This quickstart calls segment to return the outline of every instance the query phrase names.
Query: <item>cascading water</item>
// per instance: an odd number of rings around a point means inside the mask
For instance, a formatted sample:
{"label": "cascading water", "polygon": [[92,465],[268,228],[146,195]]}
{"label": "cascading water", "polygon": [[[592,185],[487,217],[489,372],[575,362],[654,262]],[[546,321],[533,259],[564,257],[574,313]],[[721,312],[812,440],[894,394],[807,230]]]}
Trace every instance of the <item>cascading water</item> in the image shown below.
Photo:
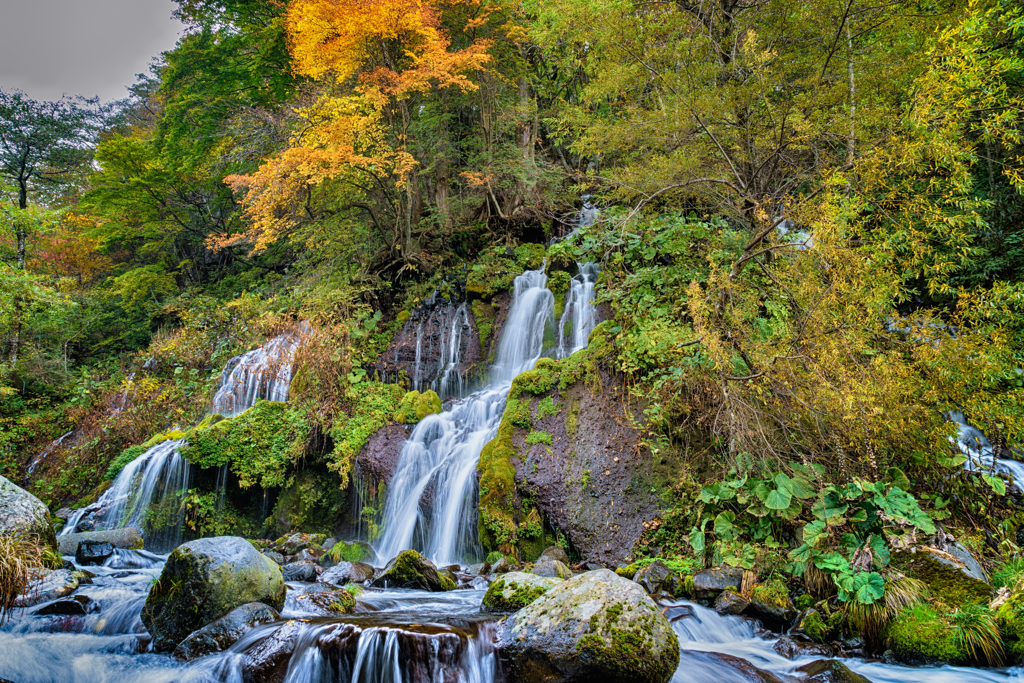
{"label": "cascading water", "polygon": [[[188,489],[190,469],[188,462],[179,452],[184,440],[168,440],[154,446],[126,465],[108,490],[93,504],[75,512],[67,521],[60,535],[73,533],[83,518],[88,516],[98,529],[112,529],[130,526],[141,530],[150,548],[172,548],[180,543],[182,518],[178,510],[180,499]],[[158,518],[161,511],[166,512],[166,519]]]}
{"label": "cascading water", "polygon": [[998,458],[995,448],[981,430],[968,423],[963,413],[958,411],[954,411],[948,414],[949,419],[958,424],[958,435],[956,439],[956,445],[968,458],[964,465],[966,470],[971,471],[1004,473],[1012,476],[1014,485],[1020,490],[1024,490],[1024,463],[1012,459]]}
{"label": "cascading water", "polygon": [[[595,288],[599,270],[596,263],[578,264],[579,274],[571,280],[570,289],[566,296],[564,310],[558,327],[559,337],[558,358],[566,357],[586,347],[588,338],[596,325]],[[568,328],[569,334],[565,334]]]}
{"label": "cascading water", "polygon": [[464,389],[464,378],[458,367],[461,362],[462,332],[469,327],[467,306],[465,302],[456,308],[452,316],[450,324],[442,337],[441,344],[441,358],[440,365],[442,372],[440,377],[434,384],[433,388],[441,397],[461,397]]}
{"label": "cascading water", "polygon": [[293,356],[304,335],[308,333],[308,325],[302,324],[295,329],[272,339],[261,347],[230,359],[222,372],[221,384],[212,402],[211,411],[229,417],[235,416],[252,406],[258,398],[282,402],[287,400],[291,380]]}
{"label": "cascading water", "polygon": [[408,548],[416,548],[439,564],[457,563],[476,553],[476,465],[483,448],[495,435],[512,381],[521,372],[531,369],[542,354],[545,327],[553,322],[553,295],[546,287],[547,278],[542,269],[523,273],[515,279],[513,301],[497,352],[488,387],[454,404],[445,412],[427,417],[419,423],[403,446],[395,472],[389,485],[383,520],[383,532],[377,548],[378,557],[385,562]]}

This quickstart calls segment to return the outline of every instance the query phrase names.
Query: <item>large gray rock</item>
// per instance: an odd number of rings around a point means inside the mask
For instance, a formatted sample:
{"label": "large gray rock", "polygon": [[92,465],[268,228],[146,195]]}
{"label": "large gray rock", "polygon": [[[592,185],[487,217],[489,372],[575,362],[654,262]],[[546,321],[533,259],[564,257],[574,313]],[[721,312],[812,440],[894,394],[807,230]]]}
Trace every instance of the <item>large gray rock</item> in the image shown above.
{"label": "large gray rock", "polygon": [[189,661],[217,652],[225,650],[242,637],[246,632],[259,625],[273,622],[280,618],[278,611],[267,605],[257,602],[253,602],[237,607],[222,617],[194,632],[178,644],[173,653],[176,658]]}
{"label": "large gray rock", "polygon": [[663,592],[674,595],[679,583],[678,577],[660,560],[656,560],[647,566],[639,569],[632,579],[650,594],[655,594]]}
{"label": "large gray rock", "polygon": [[499,627],[499,650],[514,679],[528,683],[545,683],[596,681],[612,683],[664,683],[671,678],[678,665],[680,652],[677,639],[668,621],[642,588],[606,569],[584,573],[551,589],[542,597],[503,621]]}
{"label": "large gray rock", "polygon": [[4,477],[0,475],[0,533],[22,536],[36,536],[41,544],[56,547],[56,536],[47,506],[35,496],[14,484]]}
{"label": "large gray rock", "polygon": [[414,550],[408,550],[401,553],[387,564],[382,574],[372,582],[371,586],[379,588],[403,588],[423,590],[436,592],[456,589],[456,584],[447,577],[440,575],[434,564]]}
{"label": "large gray rock", "polygon": [[483,605],[488,611],[501,613],[506,612],[514,612],[530,604],[545,594],[551,589],[564,582],[559,578],[542,577],[531,573],[515,572],[510,572],[496,579],[488,588],[483,599]]}
{"label": "large gray rock", "polygon": [[139,530],[131,527],[118,529],[67,534],[57,537],[58,549],[61,555],[74,555],[80,542],[88,541],[108,543],[117,549],[143,549],[143,538]]}
{"label": "large gray rock", "polygon": [[541,577],[552,578],[570,579],[573,575],[571,570],[563,563],[559,561],[546,560],[537,562],[530,571],[534,574]]}
{"label": "large gray rock", "polygon": [[569,566],[569,558],[565,550],[558,546],[551,546],[543,551],[537,561],[537,563],[548,561],[557,561]]}
{"label": "large gray rock", "polygon": [[246,603],[261,602],[278,609],[283,608],[286,589],[280,566],[262,554],[246,540],[238,537],[217,537],[201,539],[181,545],[171,553],[158,580],[151,589],[141,615],[142,620],[152,636],[154,649],[159,652],[170,652],[192,632]]}
{"label": "large gray rock", "polygon": [[727,589],[737,590],[742,587],[743,569],[724,565],[699,572],[693,578],[693,590],[699,594],[718,593]]}
{"label": "large gray rock", "polygon": [[114,554],[114,549],[111,543],[96,541],[81,541],[78,546],[75,552],[75,560],[78,565],[101,565]]}
{"label": "large gray rock", "polygon": [[287,581],[312,582],[316,580],[317,576],[317,565],[308,561],[302,562],[295,562],[283,565],[283,578]]}

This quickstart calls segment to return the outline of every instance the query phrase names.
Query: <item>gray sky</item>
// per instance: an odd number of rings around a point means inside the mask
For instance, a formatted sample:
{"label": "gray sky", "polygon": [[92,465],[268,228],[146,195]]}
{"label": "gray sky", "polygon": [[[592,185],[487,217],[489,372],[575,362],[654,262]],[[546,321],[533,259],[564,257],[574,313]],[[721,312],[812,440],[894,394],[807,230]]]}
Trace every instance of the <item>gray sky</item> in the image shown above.
{"label": "gray sky", "polygon": [[173,48],[182,30],[182,25],[170,17],[176,5],[172,0],[0,0],[0,87],[6,91],[19,89],[35,100],[55,100],[65,93],[72,95],[98,96],[105,101],[123,98],[127,95],[126,87],[134,82],[136,74],[147,71],[150,61],[160,53]]}

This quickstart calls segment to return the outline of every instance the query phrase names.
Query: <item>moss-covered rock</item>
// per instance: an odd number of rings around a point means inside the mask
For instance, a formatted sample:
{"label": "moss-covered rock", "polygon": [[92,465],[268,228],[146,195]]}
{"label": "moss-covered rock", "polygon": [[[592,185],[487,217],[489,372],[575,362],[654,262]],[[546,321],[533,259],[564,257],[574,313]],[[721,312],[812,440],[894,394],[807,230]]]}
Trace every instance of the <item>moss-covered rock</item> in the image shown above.
{"label": "moss-covered rock", "polygon": [[35,496],[14,484],[4,477],[0,476],[0,533],[24,537],[35,537],[41,546],[53,549],[57,548],[56,537],[47,506]]}
{"label": "moss-covered rock", "polygon": [[403,424],[412,424],[420,421],[429,415],[442,413],[442,401],[437,393],[432,390],[428,390],[422,393],[414,390],[406,393],[395,412],[394,421]]}
{"label": "moss-covered rock", "polygon": [[387,564],[382,574],[371,583],[372,587],[385,588],[399,588],[414,589],[437,592],[453,590],[457,587],[451,579],[440,574],[434,564],[414,550],[408,550],[401,553]]}
{"label": "moss-covered rock", "polygon": [[501,656],[514,679],[530,683],[545,681],[607,681],[611,683],[664,683],[670,679],[678,666],[680,653],[677,639],[667,619],[640,587],[608,570],[597,570],[580,575],[551,589],[543,596],[502,622],[499,628],[499,648]]}
{"label": "moss-covered rock", "polygon": [[998,625],[1003,635],[1006,648],[1009,655],[1010,663],[1018,664],[1024,661],[1024,591],[1018,591],[1011,594],[1008,599],[996,609],[995,617]]}
{"label": "moss-covered rock", "polygon": [[543,244],[520,244],[514,248],[496,247],[481,254],[467,275],[466,291],[471,298],[488,300],[497,294],[508,291],[512,286],[515,277],[527,269],[536,270],[543,265],[545,253]]}
{"label": "moss-covered rock", "polygon": [[503,575],[492,583],[488,588],[483,599],[483,605],[488,611],[501,613],[514,612],[532,603],[553,588],[563,583],[563,579],[537,576],[533,574],[520,572],[511,572]]}
{"label": "moss-covered rock", "polygon": [[933,605],[919,604],[902,610],[888,626],[886,634],[890,648],[903,658],[913,662],[926,662],[937,661],[953,663],[961,662],[967,660],[967,654],[957,642],[953,625],[940,614]]}
{"label": "moss-covered rock", "polygon": [[286,589],[281,569],[278,565],[258,552],[247,540],[235,537],[203,538],[181,545],[171,553],[158,580],[151,589],[141,615],[142,620],[152,637],[154,649],[159,652],[170,652],[189,634],[237,607],[250,602],[260,602],[278,609],[283,608]]}
{"label": "moss-covered rock", "polygon": [[191,661],[207,655],[225,650],[255,626],[275,621],[280,617],[277,610],[265,604],[254,602],[238,607],[211,623],[192,633],[175,648],[173,657],[187,661]]}
{"label": "moss-covered rock", "polygon": [[372,562],[376,560],[376,553],[368,543],[357,541],[350,543],[339,541],[328,550],[320,559],[320,564],[325,567],[330,567],[342,563],[361,563]]}
{"label": "moss-covered rock", "polygon": [[904,551],[894,554],[892,560],[893,566],[903,573],[926,584],[932,597],[952,610],[958,608],[973,605],[987,605],[993,597],[992,587],[983,581],[970,577],[960,569],[940,561],[928,551],[921,551],[913,553]]}

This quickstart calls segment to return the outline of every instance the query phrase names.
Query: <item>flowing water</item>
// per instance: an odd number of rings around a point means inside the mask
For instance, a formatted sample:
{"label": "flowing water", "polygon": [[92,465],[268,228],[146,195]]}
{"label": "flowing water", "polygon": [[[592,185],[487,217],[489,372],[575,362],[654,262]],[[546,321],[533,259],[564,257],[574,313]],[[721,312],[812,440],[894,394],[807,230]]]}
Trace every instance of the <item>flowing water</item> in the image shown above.
{"label": "flowing water", "polygon": [[418,423],[403,447],[389,487],[384,511],[382,535],[376,549],[382,563],[413,547],[440,565],[463,562],[474,558],[477,552],[476,529],[477,523],[476,466],[481,450],[495,435],[512,381],[519,373],[532,368],[543,352],[545,327],[553,323],[553,295],[546,287],[547,278],[542,269],[523,273],[515,279],[513,301],[502,335],[487,387],[452,405],[443,413],[427,417]]}
{"label": "flowing water", "polygon": [[962,412],[955,411],[948,414],[949,419],[958,424],[958,435],[956,441],[956,445],[968,458],[964,465],[965,469],[972,471],[1000,473],[1011,475],[1015,486],[1020,490],[1024,490],[1024,463],[1011,459],[997,457],[997,451],[981,430],[969,424]]}
{"label": "flowing water", "polygon": [[595,287],[599,271],[597,264],[593,263],[578,264],[579,274],[571,280],[570,289],[566,296],[563,312],[558,328],[559,336],[559,358],[566,357],[586,347],[589,336],[596,324]]}
{"label": "flowing water", "polygon": [[222,372],[221,384],[212,402],[211,411],[229,417],[235,416],[252,406],[258,398],[273,401],[286,401],[290,386],[294,353],[309,329],[308,325],[302,323],[295,329],[275,337],[261,347],[230,359]]}

